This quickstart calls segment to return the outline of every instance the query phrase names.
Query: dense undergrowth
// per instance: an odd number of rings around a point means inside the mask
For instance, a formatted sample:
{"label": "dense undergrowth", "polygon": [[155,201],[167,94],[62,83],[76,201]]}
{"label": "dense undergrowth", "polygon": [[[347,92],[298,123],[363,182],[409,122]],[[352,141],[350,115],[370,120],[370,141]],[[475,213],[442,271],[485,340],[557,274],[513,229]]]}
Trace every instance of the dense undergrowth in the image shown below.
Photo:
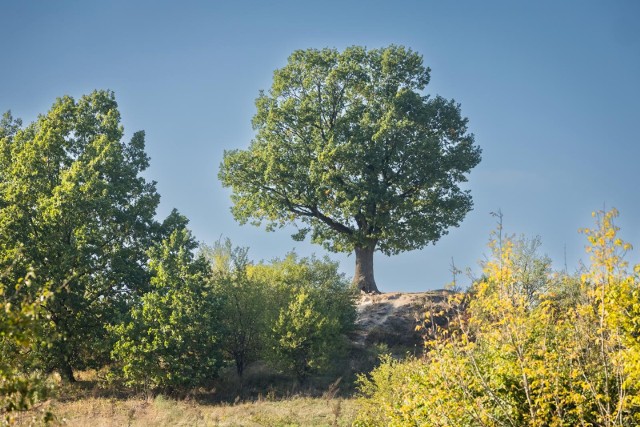
{"label": "dense undergrowth", "polygon": [[361,377],[362,407],[355,426],[398,426],[417,425],[440,426],[635,426],[640,422],[639,378],[640,366],[640,265],[630,267],[623,256],[632,247],[620,239],[614,221],[617,211],[595,213],[596,227],[582,230],[587,238],[590,263],[575,275],[552,271],[549,259],[537,254],[538,241],[504,236],[500,227],[491,242],[492,256],[484,265],[483,277],[473,283],[467,292],[456,294],[449,300],[455,314],[446,327],[424,328],[426,353],[423,357],[400,361],[388,358],[368,377]]}

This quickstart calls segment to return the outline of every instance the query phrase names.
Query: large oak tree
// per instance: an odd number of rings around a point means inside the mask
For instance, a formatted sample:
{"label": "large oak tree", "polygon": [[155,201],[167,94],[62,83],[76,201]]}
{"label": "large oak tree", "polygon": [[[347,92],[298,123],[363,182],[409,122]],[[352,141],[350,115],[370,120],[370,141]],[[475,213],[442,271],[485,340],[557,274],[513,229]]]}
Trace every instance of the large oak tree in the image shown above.
{"label": "large oak tree", "polygon": [[424,66],[422,56],[404,47],[391,46],[381,49],[367,50],[361,47],[350,47],[341,52],[331,49],[294,51],[286,66],[275,71],[270,92],[261,92],[256,101],[257,112],[253,120],[256,135],[248,150],[226,151],[219,175],[223,185],[232,188],[233,216],[242,223],[249,221],[257,225],[265,221],[269,230],[292,223],[300,230],[293,237],[302,240],[309,231],[313,242],[323,244],[329,250],[356,253],[355,285],[367,292],[377,292],[373,269],[373,254],[378,250],[388,255],[421,248],[438,240],[451,226],[457,226],[472,207],[471,193],[458,187],[481,158],[481,151],[467,129],[467,119],[462,117],[459,104],[438,96],[431,97],[422,93],[430,78],[430,69]]}

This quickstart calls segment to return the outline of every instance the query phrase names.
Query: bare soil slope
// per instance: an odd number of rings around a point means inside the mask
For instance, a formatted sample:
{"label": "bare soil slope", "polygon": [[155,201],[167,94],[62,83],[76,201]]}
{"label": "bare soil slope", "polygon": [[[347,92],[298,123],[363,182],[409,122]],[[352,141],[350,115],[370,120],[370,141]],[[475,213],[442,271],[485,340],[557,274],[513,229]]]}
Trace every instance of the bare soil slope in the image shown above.
{"label": "bare soil slope", "polygon": [[[358,316],[356,322],[356,331],[352,338],[355,345],[369,346],[377,344],[386,344],[390,349],[421,350],[423,346],[423,340],[420,332],[416,330],[416,325],[423,323],[426,306],[443,305],[446,301],[449,291],[442,290],[415,293],[402,293],[398,292],[378,294],[361,294],[357,306]],[[437,324],[440,320],[444,322],[444,318],[435,320]]]}

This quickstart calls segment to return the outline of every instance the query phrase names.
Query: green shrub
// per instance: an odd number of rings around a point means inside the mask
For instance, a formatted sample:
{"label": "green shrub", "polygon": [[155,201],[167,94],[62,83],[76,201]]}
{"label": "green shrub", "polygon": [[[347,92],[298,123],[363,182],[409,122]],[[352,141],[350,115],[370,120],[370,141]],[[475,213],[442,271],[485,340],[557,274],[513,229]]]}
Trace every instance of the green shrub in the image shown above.
{"label": "green shrub", "polygon": [[238,376],[242,377],[247,365],[258,360],[265,349],[267,339],[275,308],[269,294],[269,288],[258,280],[248,277],[247,270],[250,264],[247,255],[247,248],[234,248],[228,238],[224,243],[218,242],[212,247],[202,247],[201,252],[210,263],[213,271],[213,282],[215,291],[220,299],[220,343],[226,359],[234,362]]}
{"label": "green shrub", "polygon": [[221,362],[219,338],[219,312],[220,302],[211,285],[211,272],[208,262],[202,257],[194,258],[195,241],[187,229],[182,226],[177,228],[159,245],[150,250],[150,265],[152,273],[151,288],[132,309],[129,320],[116,326],[113,331],[118,338],[112,353],[114,358],[120,365],[127,384],[149,390],[171,391],[205,385],[215,377]]}
{"label": "green shrub", "polygon": [[356,315],[353,289],[338,271],[338,264],[325,259],[307,258],[298,259],[294,254],[289,254],[283,261],[276,260],[268,267],[262,266],[256,270],[262,274],[262,280],[273,289],[273,295],[278,295],[273,300],[279,303],[273,312],[276,316],[271,326],[272,339],[269,358],[279,367],[295,374],[297,379],[302,383],[310,374],[324,372],[329,369],[332,361],[340,358],[346,349],[346,334],[353,329]]}

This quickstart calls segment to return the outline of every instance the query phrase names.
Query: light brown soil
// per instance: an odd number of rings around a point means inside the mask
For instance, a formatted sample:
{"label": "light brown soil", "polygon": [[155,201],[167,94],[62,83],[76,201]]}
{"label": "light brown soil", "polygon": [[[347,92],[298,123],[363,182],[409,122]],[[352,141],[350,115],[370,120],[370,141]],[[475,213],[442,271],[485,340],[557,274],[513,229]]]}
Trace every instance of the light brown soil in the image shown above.
{"label": "light brown soil", "polygon": [[422,323],[427,305],[442,304],[450,293],[444,290],[431,291],[415,293],[402,293],[398,292],[378,294],[361,294],[357,306],[358,316],[356,322],[357,330],[353,337],[353,343],[360,345],[385,344],[391,348],[400,347],[407,349],[416,348],[422,349],[422,336],[416,329],[417,325]]}

